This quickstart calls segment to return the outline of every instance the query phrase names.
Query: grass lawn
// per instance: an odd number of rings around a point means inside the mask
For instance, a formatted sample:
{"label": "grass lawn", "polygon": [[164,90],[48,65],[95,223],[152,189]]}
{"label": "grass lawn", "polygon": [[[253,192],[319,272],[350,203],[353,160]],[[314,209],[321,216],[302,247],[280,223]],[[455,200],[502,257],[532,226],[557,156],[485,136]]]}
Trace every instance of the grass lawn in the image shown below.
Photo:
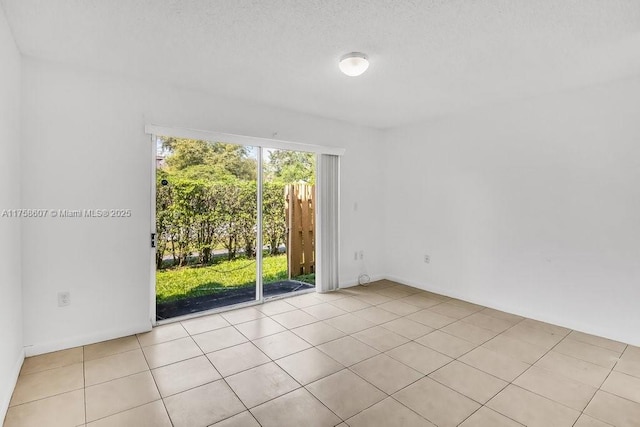
{"label": "grass lawn", "polygon": [[[165,269],[156,271],[156,299],[158,303],[168,302],[184,298],[210,294],[223,289],[255,286],[256,278],[256,267],[255,260],[247,259],[239,259],[231,261],[221,261],[214,265],[202,266],[190,266]],[[287,254],[272,256],[265,256],[263,260],[263,283],[266,284],[287,279]],[[314,275],[306,275],[295,278],[298,280],[314,284]]]}

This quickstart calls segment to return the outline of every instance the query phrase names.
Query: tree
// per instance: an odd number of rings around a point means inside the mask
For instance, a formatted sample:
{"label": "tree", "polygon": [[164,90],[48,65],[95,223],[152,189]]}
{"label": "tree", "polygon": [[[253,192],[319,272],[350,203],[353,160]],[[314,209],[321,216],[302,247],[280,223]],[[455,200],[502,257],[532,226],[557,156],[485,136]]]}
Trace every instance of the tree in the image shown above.
{"label": "tree", "polygon": [[288,183],[305,182],[311,184],[315,184],[315,154],[311,153],[285,150],[271,150],[268,155],[268,161],[265,166],[267,179],[282,183]]}
{"label": "tree", "polygon": [[250,151],[248,147],[232,144],[180,138],[162,138],[162,148],[169,153],[166,158],[166,162],[169,172],[188,178],[195,179],[222,180],[233,178],[244,180],[256,180],[256,160],[249,157]]}

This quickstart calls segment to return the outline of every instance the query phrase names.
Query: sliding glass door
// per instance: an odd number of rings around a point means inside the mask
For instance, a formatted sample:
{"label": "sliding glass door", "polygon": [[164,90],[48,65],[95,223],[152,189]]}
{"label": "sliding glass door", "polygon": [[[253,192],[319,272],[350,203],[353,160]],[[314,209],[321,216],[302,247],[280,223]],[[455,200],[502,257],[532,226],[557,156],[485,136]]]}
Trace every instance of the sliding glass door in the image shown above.
{"label": "sliding glass door", "polygon": [[313,289],[315,282],[315,154],[192,139],[157,136],[155,156],[155,308],[157,321],[259,300],[289,293]]}

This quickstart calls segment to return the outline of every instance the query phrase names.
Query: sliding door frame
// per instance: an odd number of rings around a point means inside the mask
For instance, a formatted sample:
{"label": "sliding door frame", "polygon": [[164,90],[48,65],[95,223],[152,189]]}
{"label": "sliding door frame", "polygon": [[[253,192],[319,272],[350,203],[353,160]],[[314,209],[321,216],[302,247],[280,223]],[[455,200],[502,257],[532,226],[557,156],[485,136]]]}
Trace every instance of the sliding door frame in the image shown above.
{"label": "sliding door frame", "polygon": [[[263,247],[263,184],[264,180],[263,167],[263,150],[267,148],[316,153],[316,164],[321,154],[328,154],[340,156],[346,152],[344,148],[325,146],[257,137],[238,135],[209,131],[151,125],[147,125],[144,132],[151,137],[151,201],[150,236],[156,236],[156,197],[157,149],[156,145],[158,136],[194,139],[215,142],[221,142],[257,148],[257,219],[256,252],[256,296],[255,300],[168,319],[160,321],[156,320],[156,247],[151,245],[150,268],[151,273],[150,282],[150,305],[149,310],[151,323],[155,326],[210,314],[264,303],[262,268],[263,270],[263,256],[261,248]],[[321,237],[318,231],[322,225],[319,220],[319,210],[316,206],[316,238],[317,244],[321,245]],[[316,280],[315,288],[300,293],[313,292],[321,288]],[[289,296],[288,293],[281,296],[268,297],[269,301]]]}

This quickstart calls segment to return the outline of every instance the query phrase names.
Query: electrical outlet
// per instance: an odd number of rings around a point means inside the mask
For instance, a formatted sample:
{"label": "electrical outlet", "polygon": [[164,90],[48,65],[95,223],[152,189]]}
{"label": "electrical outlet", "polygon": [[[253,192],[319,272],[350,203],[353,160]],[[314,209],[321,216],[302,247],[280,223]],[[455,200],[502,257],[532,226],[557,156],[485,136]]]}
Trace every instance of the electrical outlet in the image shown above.
{"label": "electrical outlet", "polygon": [[364,251],[362,250],[360,250],[358,256],[359,254],[359,259],[362,260],[364,259]]}
{"label": "electrical outlet", "polygon": [[426,254],[424,256],[424,263],[430,263],[430,256]]}
{"label": "electrical outlet", "polygon": [[358,259],[358,253],[356,250],[354,253],[354,260],[357,261]]}
{"label": "electrical outlet", "polygon": [[58,296],[58,306],[61,307],[70,306],[71,302],[70,292],[66,291],[64,292],[59,292],[57,296]]}

